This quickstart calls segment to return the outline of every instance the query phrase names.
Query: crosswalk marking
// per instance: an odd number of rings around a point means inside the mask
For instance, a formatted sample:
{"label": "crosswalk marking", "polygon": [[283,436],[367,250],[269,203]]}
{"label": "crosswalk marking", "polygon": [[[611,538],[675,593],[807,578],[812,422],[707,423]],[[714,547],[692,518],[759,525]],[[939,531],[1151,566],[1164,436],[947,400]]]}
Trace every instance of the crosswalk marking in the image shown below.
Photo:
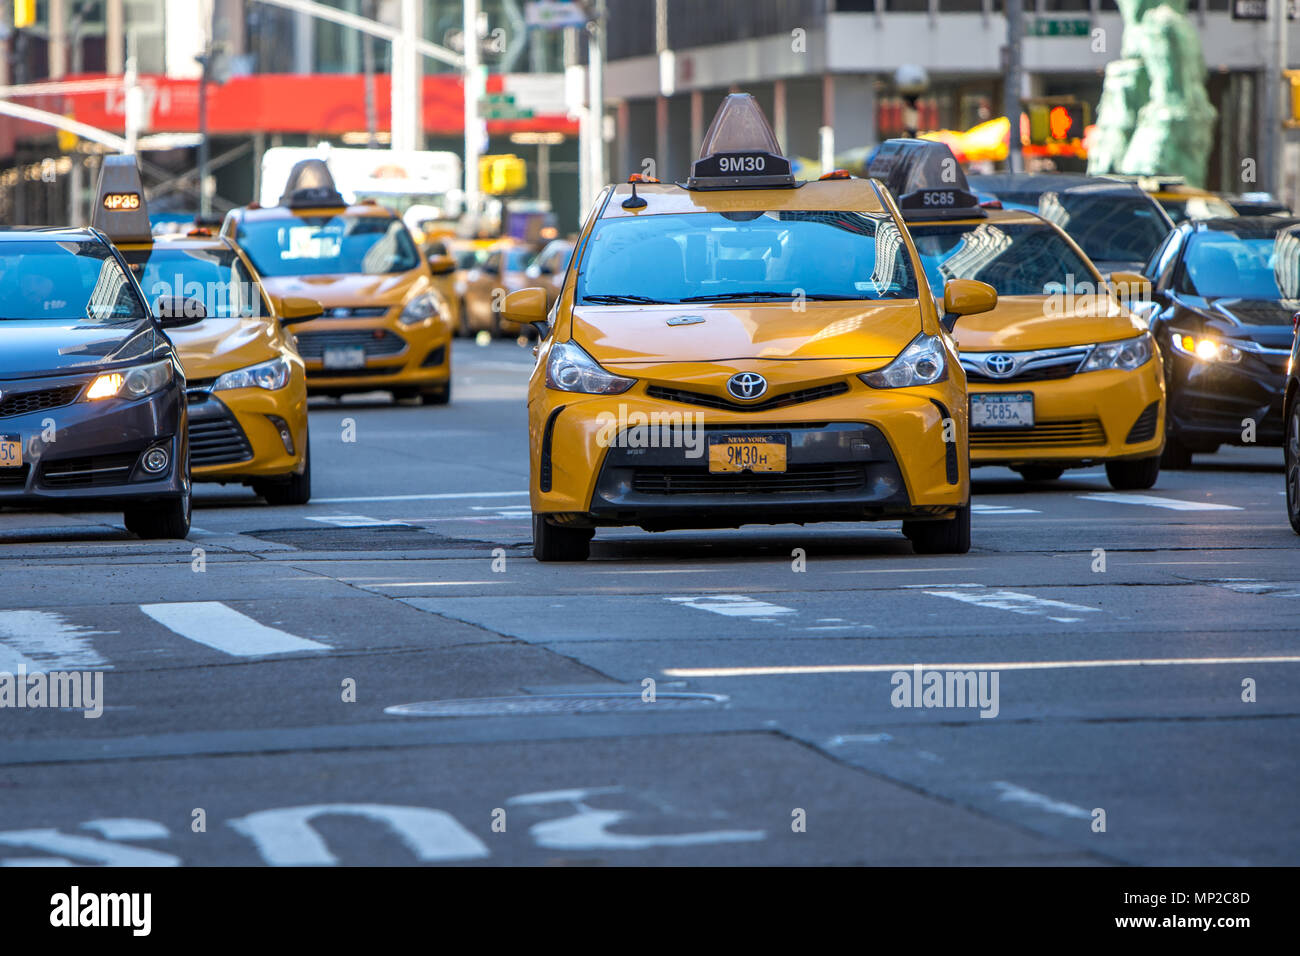
{"label": "crosswalk marking", "polygon": [[742,595],[698,595],[683,597],[667,597],[666,600],[685,606],[731,617],[748,617],[758,619],[769,619],[774,615],[795,614],[795,609],[772,604]]}
{"label": "crosswalk marking", "polygon": [[1000,589],[996,590],[980,586],[960,585],[953,589],[923,591],[927,595],[943,597],[982,607],[1007,611],[1024,615],[1049,616],[1052,620],[1064,623],[1076,622],[1080,618],[1051,616],[1050,612],[1099,612],[1097,608],[1044,598],[1028,593]]}
{"label": "crosswalk marking", "polygon": [[224,653],[239,657],[257,657],[304,651],[329,651],[328,645],[266,626],[220,602],[188,602],[141,605],[141,610],[151,618],[182,637]]}
{"label": "crosswalk marking", "polygon": [[1209,502],[1187,501],[1158,496],[1112,492],[1103,492],[1077,496],[1081,499],[1114,503],[1140,505],[1180,511],[1205,511],[1242,510],[1240,507]]}
{"label": "crosswalk marking", "polygon": [[35,610],[0,610],[0,672],[17,673],[20,668],[32,673],[54,670],[78,670],[108,668],[108,663],[94,648],[89,638],[101,632],[85,626],[71,624],[56,612]]}
{"label": "crosswalk marking", "polygon": [[332,515],[328,516],[308,516],[306,520],[328,524],[342,528],[353,528],[399,526],[409,526],[405,521],[394,519],[381,519],[360,515]]}
{"label": "crosswalk marking", "polygon": [[971,506],[972,513],[977,514],[1041,514],[1041,511],[1007,505],[972,503]]}

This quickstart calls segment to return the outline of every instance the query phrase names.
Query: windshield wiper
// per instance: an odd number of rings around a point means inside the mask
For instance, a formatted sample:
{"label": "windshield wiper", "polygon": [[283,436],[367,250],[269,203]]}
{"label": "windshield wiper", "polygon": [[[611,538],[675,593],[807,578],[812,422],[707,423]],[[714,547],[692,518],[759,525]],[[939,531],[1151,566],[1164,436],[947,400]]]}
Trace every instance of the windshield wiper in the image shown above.
{"label": "windshield wiper", "polygon": [[584,295],[583,303],[608,304],[668,304],[663,300],[637,295],[603,294]]}
{"label": "windshield wiper", "polygon": [[752,298],[769,298],[792,299],[796,296],[792,293],[764,290],[745,292],[729,293],[721,293],[693,296],[682,298],[680,302],[695,302],[718,301]]}

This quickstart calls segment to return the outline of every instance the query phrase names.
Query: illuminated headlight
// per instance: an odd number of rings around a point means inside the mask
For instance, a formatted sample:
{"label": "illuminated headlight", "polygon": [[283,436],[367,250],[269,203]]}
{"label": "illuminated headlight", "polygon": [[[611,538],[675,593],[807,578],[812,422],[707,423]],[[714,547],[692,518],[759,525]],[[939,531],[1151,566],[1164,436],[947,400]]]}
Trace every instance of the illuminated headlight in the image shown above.
{"label": "illuminated headlight", "polygon": [[921,333],[895,359],[882,369],[860,374],[858,378],[873,388],[895,388],[935,384],[947,378],[946,354],[940,338]]}
{"label": "illuminated headlight", "polygon": [[136,367],[124,371],[101,374],[90,384],[84,399],[91,401],[120,397],[130,400],[141,398],[160,390],[172,381],[173,369],[170,359]]}
{"label": "illuminated headlight", "polygon": [[226,373],[217,378],[212,387],[213,391],[249,388],[260,388],[272,391],[282,389],[288,384],[291,374],[291,364],[283,356],[267,362]]}
{"label": "illuminated headlight", "polygon": [[1170,338],[1174,351],[1206,363],[1240,363],[1243,352],[1237,347],[1210,337],[1196,335],[1172,329]]}
{"label": "illuminated headlight", "polygon": [[1096,345],[1080,369],[1083,372],[1106,369],[1135,370],[1151,359],[1154,353],[1153,339],[1145,332],[1143,335],[1130,339]]}
{"label": "illuminated headlight", "polygon": [[547,387],[561,391],[592,394],[617,394],[627,391],[635,383],[635,379],[613,375],[604,369],[573,342],[555,344],[549,352],[547,364]]}
{"label": "illuminated headlight", "polygon": [[420,323],[439,315],[440,312],[438,298],[431,294],[425,294],[414,299],[405,306],[399,318],[399,322],[404,325],[412,325]]}

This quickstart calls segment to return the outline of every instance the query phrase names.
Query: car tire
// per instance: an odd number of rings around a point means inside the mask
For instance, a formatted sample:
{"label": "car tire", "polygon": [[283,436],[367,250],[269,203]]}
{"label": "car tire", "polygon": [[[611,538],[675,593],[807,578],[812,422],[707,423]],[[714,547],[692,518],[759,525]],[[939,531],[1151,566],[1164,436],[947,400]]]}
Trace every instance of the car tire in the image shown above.
{"label": "car tire", "polygon": [[449,380],[446,385],[430,390],[421,393],[421,400],[424,405],[445,405],[449,404],[451,396],[451,384]]}
{"label": "car tire", "polygon": [[310,502],[312,492],[310,439],[308,439],[304,468],[301,474],[291,475],[287,480],[259,481],[253,483],[253,490],[269,504],[275,506],[285,506],[304,505]]}
{"label": "car tire", "polygon": [[187,488],[183,497],[146,507],[127,509],[124,513],[124,523],[127,529],[141,538],[149,540],[184,539],[188,537],[191,526],[192,504],[192,492]]}
{"label": "car tire", "polygon": [[903,534],[911,541],[914,552],[918,554],[966,554],[970,549],[971,543],[970,526],[971,508],[969,503],[958,508],[954,517],[949,520],[925,521],[903,521]]}
{"label": "car tire", "polygon": [[590,552],[590,543],[594,534],[594,529],[568,527],[552,525],[543,514],[533,513],[533,557],[540,562],[576,562],[588,560]]}
{"label": "car tire", "polygon": [[1064,473],[1065,469],[1061,467],[1038,465],[1032,465],[1013,468],[1024,480],[1031,482],[1039,482],[1056,480]]}
{"label": "car tire", "polygon": [[474,334],[470,325],[468,308],[465,300],[462,298],[459,305],[459,328],[461,337],[472,338]]}
{"label": "car tire", "polygon": [[1286,483],[1286,496],[1289,521],[1294,531],[1300,535],[1300,395],[1292,399],[1292,406],[1287,422],[1286,440],[1284,448]]}
{"label": "car tire", "polygon": [[1192,467],[1192,450],[1172,431],[1167,431],[1164,449],[1160,458],[1160,466],[1167,470],[1184,470]]}
{"label": "car tire", "polygon": [[503,337],[504,333],[502,326],[500,313],[494,308],[492,312],[492,317],[490,323],[490,333],[493,339],[498,339]]}
{"label": "car tire", "polygon": [[1116,490],[1144,490],[1152,488],[1156,483],[1162,463],[1161,457],[1154,456],[1147,458],[1110,461],[1104,463],[1109,484]]}

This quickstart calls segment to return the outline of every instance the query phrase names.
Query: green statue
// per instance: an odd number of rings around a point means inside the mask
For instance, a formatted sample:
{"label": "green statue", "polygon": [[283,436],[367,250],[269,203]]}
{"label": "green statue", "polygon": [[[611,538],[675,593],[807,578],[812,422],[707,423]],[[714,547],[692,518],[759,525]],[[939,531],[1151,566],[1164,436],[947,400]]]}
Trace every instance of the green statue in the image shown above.
{"label": "green statue", "polygon": [[1191,185],[1204,186],[1215,112],[1205,89],[1206,66],[1197,31],[1187,17],[1187,0],[1117,0],[1124,22],[1121,57],[1107,66],[1088,163],[1088,173],[1183,176]]}

